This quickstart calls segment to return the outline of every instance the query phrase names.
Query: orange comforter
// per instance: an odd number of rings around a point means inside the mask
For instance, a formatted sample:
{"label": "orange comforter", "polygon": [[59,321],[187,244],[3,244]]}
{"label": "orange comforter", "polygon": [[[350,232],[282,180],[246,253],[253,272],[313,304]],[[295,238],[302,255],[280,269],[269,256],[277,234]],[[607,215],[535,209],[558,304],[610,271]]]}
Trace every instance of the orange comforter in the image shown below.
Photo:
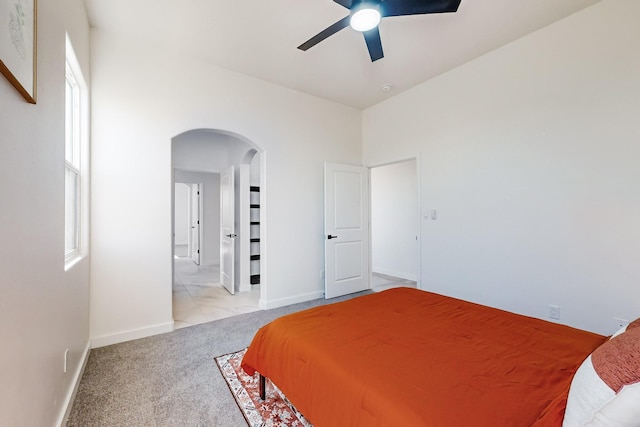
{"label": "orange comforter", "polygon": [[477,427],[532,426],[553,400],[560,401],[567,392],[574,372],[587,355],[607,338],[602,336],[560,325],[414,289],[400,288],[311,309],[282,317],[261,328],[254,338],[242,362],[243,369],[251,375],[258,371],[277,385],[291,401],[316,427],[359,426],[390,426]]}

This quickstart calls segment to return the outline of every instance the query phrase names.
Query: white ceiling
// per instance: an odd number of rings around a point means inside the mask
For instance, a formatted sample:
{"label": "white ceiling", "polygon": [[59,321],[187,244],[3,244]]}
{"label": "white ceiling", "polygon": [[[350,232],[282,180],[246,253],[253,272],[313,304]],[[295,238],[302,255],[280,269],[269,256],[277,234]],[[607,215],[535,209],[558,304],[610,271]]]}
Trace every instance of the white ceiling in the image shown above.
{"label": "white ceiling", "polygon": [[[384,18],[379,26],[385,57],[372,64],[362,35],[348,27],[305,52],[298,50],[298,45],[348,14],[347,9],[329,0],[85,0],[92,26],[104,30],[162,45],[222,67],[359,109],[366,108],[415,85],[438,75],[595,3],[600,0],[463,0],[457,13]],[[382,90],[384,83],[394,87],[388,93]]]}

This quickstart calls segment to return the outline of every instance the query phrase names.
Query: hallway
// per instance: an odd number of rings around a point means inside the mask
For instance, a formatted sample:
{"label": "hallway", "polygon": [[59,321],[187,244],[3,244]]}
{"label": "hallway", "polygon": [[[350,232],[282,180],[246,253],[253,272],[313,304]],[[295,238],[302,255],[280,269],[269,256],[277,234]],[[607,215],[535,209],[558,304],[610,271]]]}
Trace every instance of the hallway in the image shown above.
{"label": "hallway", "polygon": [[375,292],[380,292],[389,289],[393,288],[402,287],[417,288],[417,282],[379,273],[373,272],[371,278],[371,289]]}
{"label": "hallway", "polygon": [[259,285],[253,285],[251,291],[232,295],[219,284],[220,273],[218,265],[208,266],[196,265],[191,258],[178,258],[174,258],[175,275],[172,293],[173,303],[173,316],[175,324],[175,329],[181,328],[259,310],[258,301],[260,294]]}

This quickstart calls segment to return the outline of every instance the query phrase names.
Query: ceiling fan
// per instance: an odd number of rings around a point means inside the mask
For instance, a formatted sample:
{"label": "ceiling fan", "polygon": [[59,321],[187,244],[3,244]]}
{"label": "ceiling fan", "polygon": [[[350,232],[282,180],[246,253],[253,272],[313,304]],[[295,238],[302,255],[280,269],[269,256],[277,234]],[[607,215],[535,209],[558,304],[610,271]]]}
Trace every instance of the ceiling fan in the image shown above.
{"label": "ceiling fan", "polygon": [[346,27],[350,26],[354,29],[363,33],[372,62],[384,57],[378,25],[382,17],[414,15],[438,13],[456,12],[462,0],[332,0],[350,10],[350,14],[327,28],[299,46],[298,49],[305,51]]}

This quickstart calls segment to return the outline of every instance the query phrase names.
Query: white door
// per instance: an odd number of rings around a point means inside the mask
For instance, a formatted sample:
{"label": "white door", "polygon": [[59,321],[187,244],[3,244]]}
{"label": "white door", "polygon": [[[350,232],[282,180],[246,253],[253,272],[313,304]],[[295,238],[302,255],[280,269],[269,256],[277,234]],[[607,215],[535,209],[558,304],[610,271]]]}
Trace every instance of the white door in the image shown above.
{"label": "white door", "polygon": [[369,207],[368,173],[365,168],[357,166],[325,163],[325,274],[325,298],[330,298],[369,289],[369,231],[368,227]]}
{"label": "white door", "polygon": [[221,284],[233,295],[235,291],[234,282],[234,241],[236,236],[234,222],[235,222],[234,203],[234,167],[233,165],[221,172],[220,183],[220,202],[221,216],[220,220],[221,226],[220,269]]}
{"label": "white door", "polygon": [[200,184],[192,184],[190,187],[191,193],[190,197],[191,201],[190,212],[191,210],[191,257],[196,264],[200,264]]}

